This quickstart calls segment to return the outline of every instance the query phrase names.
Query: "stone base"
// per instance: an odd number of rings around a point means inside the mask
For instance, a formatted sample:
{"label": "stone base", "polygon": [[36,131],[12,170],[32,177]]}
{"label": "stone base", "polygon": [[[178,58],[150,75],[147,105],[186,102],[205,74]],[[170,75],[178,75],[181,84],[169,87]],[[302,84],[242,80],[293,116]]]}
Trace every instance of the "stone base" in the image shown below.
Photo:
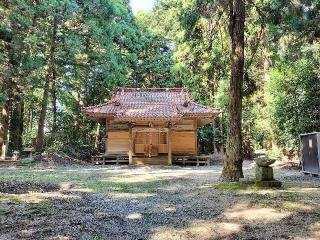
{"label": "stone base", "polygon": [[265,167],[257,166],[256,169],[256,180],[259,181],[269,181],[273,180],[273,168],[271,167]]}
{"label": "stone base", "polygon": [[281,188],[282,186],[282,182],[277,180],[262,181],[252,180],[248,180],[240,179],[240,183],[241,189],[244,189],[252,187],[261,188]]}
{"label": "stone base", "polygon": [[282,182],[277,180],[270,180],[268,181],[256,181],[255,184],[257,187],[268,188],[280,188],[282,186]]}

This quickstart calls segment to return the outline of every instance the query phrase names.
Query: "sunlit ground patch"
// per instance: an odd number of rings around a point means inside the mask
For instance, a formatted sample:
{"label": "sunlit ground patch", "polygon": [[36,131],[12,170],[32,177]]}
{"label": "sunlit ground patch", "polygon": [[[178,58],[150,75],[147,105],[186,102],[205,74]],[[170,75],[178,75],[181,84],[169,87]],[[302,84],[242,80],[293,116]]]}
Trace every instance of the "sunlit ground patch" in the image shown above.
{"label": "sunlit ground patch", "polygon": [[320,220],[319,218],[319,222],[313,224],[309,227],[310,235],[309,233],[310,237],[307,239],[314,240],[319,240],[320,238]]}
{"label": "sunlit ground patch", "polygon": [[142,214],[138,213],[133,213],[129,214],[126,218],[129,219],[134,219],[132,220],[137,219],[141,219],[143,217]]}
{"label": "sunlit ground patch", "polygon": [[30,203],[38,203],[46,199],[54,198],[65,199],[79,199],[79,196],[72,195],[68,194],[68,195],[63,194],[60,192],[50,192],[44,193],[32,192],[28,192],[30,193],[17,195],[15,194],[0,194],[0,198],[1,202],[12,203],[23,203],[21,202]]}
{"label": "sunlit ground patch", "polygon": [[167,212],[175,212],[176,210],[176,208],[174,207],[168,207],[164,208],[164,211]]}
{"label": "sunlit ground patch", "polygon": [[220,222],[200,220],[194,220],[186,227],[182,229],[177,229],[173,227],[169,226],[164,227],[162,226],[155,229],[150,239],[177,239],[177,236],[179,236],[179,239],[213,239],[227,237],[232,234],[235,234],[241,231],[241,224],[235,223]]}
{"label": "sunlit ground patch", "polygon": [[310,211],[314,209],[315,207],[311,204],[299,203],[287,201],[282,203],[282,207],[283,209],[299,211]]}
{"label": "sunlit ground patch", "polygon": [[227,219],[234,220],[240,220],[238,219],[245,220],[251,222],[273,222],[278,221],[290,215],[290,213],[285,211],[279,211],[278,209],[272,208],[266,208],[252,207],[247,204],[242,203],[244,204],[237,204],[233,207],[230,209],[226,210],[223,214]]}
{"label": "sunlit ground patch", "polygon": [[282,191],[289,193],[295,193],[306,194],[306,193],[310,194],[314,194],[318,195],[320,191],[320,188],[316,188],[304,187],[295,188],[297,187],[290,187],[292,188],[288,188]]}
{"label": "sunlit ground patch", "polygon": [[79,192],[86,192],[86,193],[90,192],[94,192],[94,190],[90,188],[74,188],[71,190],[68,191]]}
{"label": "sunlit ground patch", "polygon": [[120,199],[120,200],[124,198],[129,199],[139,199],[144,198],[151,197],[155,195],[154,193],[149,193],[143,192],[139,193],[123,192],[113,192],[112,194],[112,198],[115,199]]}
{"label": "sunlit ground patch", "polygon": [[136,176],[126,177],[112,177],[107,179],[107,181],[109,181],[117,183],[139,183],[154,182],[159,180],[158,178],[153,176],[147,175],[134,175]]}

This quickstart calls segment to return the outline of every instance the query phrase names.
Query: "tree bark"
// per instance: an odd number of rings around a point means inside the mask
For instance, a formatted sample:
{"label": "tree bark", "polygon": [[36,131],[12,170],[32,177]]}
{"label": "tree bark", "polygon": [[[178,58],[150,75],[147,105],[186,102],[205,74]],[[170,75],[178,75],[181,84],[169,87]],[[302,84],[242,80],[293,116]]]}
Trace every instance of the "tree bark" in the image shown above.
{"label": "tree bark", "polygon": [[30,105],[29,112],[28,123],[27,127],[27,131],[28,133],[32,133],[33,127],[33,121],[34,113],[32,108]]}
{"label": "tree bark", "polygon": [[8,145],[8,150],[10,154],[14,151],[21,151],[22,149],[23,141],[22,137],[23,131],[24,108],[24,103],[22,99],[21,99],[17,101],[16,102],[11,112],[10,122],[9,126],[10,132],[10,141]]}
{"label": "tree bark", "polygon": [[56,133],[57,129],[57,93],[56,78],[56,74],[54,71],[52,82],[51,94],[52,102],[52,132],[55,133]]}
{"label": "tree bark", "polygon": [[221,154],[224,154],[224,138],[223,123],[223,112],[221,112],[220,115],[220,130],[221,142],[221,146],[220,150]]}
{"label": "tree bark", "polygon": [[[84,81],[84,87],[85,89],[83,101],[84,106],[88,106],[89,102],[90,104],[91,93],[91,89],[90,74],[91,70],[90,55],[91,35],[90,37],[89,33],[85,38],[85,53],[89,56],[87,64],[85,76]],[[81,115],[82,117],[82,114]]]}
{"label": "tree bark", "polygon": [[245,12],[245,5],[244,0],[230,0],[230,33],[232,45],[231,64],[230,97],[229,95],[229,119],[227,140],[226,147],[226,153],[222,175],[222,179],[226,181],[237,181],[243,177],[242,164],[243,161],[242,156],[242,138],[241,131],[242,109],[242,87],[244,67],[244,34]]}
{"label": "tree bark", "polygon": [[48,73],[45,82],[43,96],[42,100],[40,116],[39,120],[37,137],[36,144],[36,151],[40,153],[43,149],[44,141],[44,131],[46,115],[48,102],[50,87],[50,82],[54,80],[55,78],[55,55],[57,35],[58,22],[56,17],[54,17],[52,23],[52,34],[50,46],[49,58],[48,69]]}
{"label": "tree bark", "polygon": [[6,155],[8,141],[8,137],[9,119],[9,105],[8,100],[4,105],[2,109],[2,116],[0,130],[0,140],[1,146],[0,150],[1,154],[1,159],[5,159]]}
{"label": "tree bark", "polygon": [[[4,136],[2,123],[1,121],[0,128],[0,159],[2,159],[2,147],[4,143],[4,139],[2,138],[4,138],[3,134]],[[0,105],[0,111],[2,115],[3,108],[4,107]],[[3,118],[0,119],[3,120]]]}
{"label": "tree bark", "polygon": [[100,145],[100,123],[97,123],[96,131],[95,142],[95,148],[99,150],[101,149],[99,149]]}
{"label": "tree bark", "polygon": [[1,87],[1,90],[6,93],[6,99],[4,105],[2,109],[2,116],[0,128],[0,145],[1,159],[5,159],[6,157],[8,146],[8,136],[9,128],[10,112],[12,104],[12,101],[14,97],[13,91],[14,73],[15,66],[16,66],[18,62],[15,55],[13,45],[13,34],[11,34],[10,37],[11,38],[3,39],[8,42],[6,42],[6,48],[8,56],[8,63],[9,77],[7,77],[3,79],[3,83]]}

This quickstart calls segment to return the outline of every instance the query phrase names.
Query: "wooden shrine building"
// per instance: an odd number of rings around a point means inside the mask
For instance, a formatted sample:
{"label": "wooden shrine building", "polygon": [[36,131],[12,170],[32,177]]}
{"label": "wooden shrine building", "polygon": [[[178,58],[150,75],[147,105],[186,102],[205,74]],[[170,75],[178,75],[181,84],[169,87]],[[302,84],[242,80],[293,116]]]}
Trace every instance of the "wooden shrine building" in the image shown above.
{"label": "wooden shrine building", "polygon": [[95,106],[88,107],[83,109],[83,114],[95,121],[105,123],[107,131],[105,149],[105,156],[127,156],[129,160],[129,164],[133,164],[135,158],[147,158],[151,163],[161,156],[167,164],[172,165],[172,156],[195,156],[198,154],[197,143],[197,129],[212,122],[217,115],[222,114],[221,110],[198,104],[194,102],[185,88],[120,88],[114,94],[109,102]]}

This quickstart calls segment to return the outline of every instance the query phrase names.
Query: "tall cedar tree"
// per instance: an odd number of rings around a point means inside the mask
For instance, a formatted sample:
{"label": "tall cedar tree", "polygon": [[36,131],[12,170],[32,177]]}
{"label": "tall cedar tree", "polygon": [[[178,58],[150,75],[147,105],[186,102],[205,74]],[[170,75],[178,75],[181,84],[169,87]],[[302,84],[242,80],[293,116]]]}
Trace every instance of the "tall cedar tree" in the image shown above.
{"label": "tall cedar tree", "polygon": [[228,133],[226,147],[226,157],[224,162],[224,166],[222,174],[222,178],[227,181],[237,181],[243,176],[242,165],[243,160],[242,157],[242,139],[241,130],[242,108],[242,87],[244,68],[244,34],[245,12],[245,4],[243,0],[230,0],[229,4],[230,12],[230,16],[229,29],[232,43],[231,66],[231,73],[230,90],[229,105],[228,109],[229,113]]}
{"label": "tall cedar tree", "polygon": [[52,22],[52,30],[51,43],[48,62],[48,71],[47,76],[45,82],[43,96],[42,100],[40,117],[38,126],[38,130],[36,146],[36,151],[41,152],[43,148],[44,142],[44,131],[46,116],[47,109],[49,97],[50,86],[50,82],[54,82],[56,80],[55,59],[55,53],[57,41],[57,35],[58,21],[56,16],[54,16]]}

